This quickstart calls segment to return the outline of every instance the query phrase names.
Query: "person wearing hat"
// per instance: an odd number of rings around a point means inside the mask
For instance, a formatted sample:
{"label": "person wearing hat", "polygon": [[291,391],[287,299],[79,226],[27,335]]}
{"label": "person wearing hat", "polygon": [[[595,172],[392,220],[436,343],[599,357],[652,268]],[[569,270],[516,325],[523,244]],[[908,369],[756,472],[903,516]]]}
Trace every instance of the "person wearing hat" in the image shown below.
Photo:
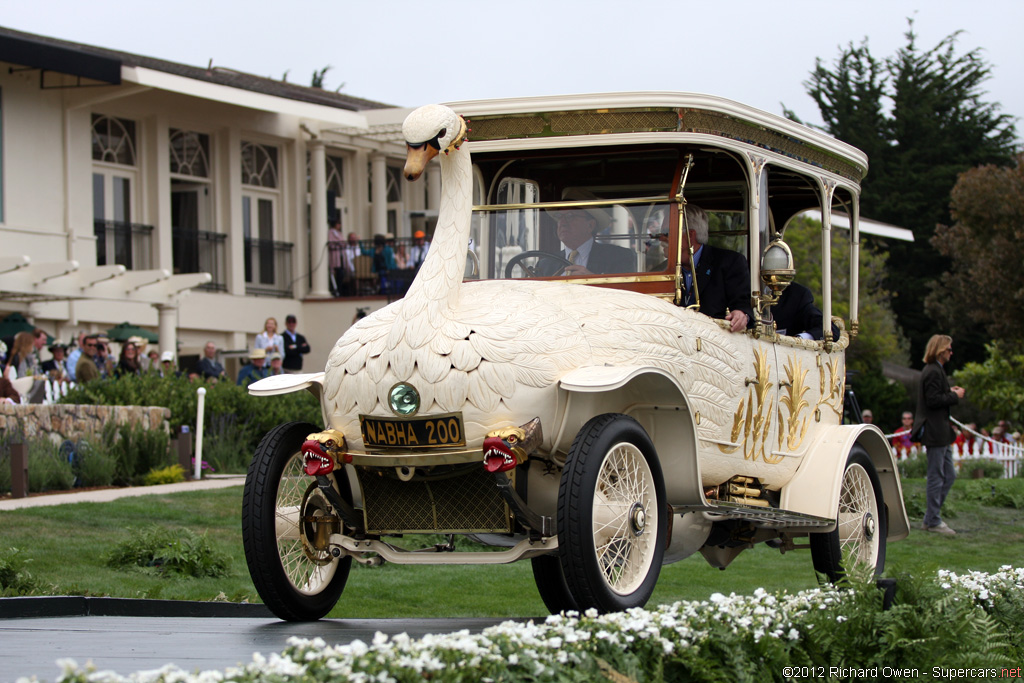
{"label": "person wearing hat", "polygon": [[413,235],[413,243],[409,250],[408,257],[408,267],[413,268],[418,270],[422,264],[430,247],[430,243],[425,240],[425,232],[421,230],[416,230]]}
{"label": "person wearing hat", "polygon": [[286,329],[283,335],[284,345],[283,368],[288,373],[293,374],[302,372],[303,355],[309,353],[311,349],[305,337],[301,334],[296,332],[297,319],[295,315],[289,313],[286,317]]}
{"label": "person wearing hat", "polygon": [[160,355],[158,372],[161,377],[180,377],[182,373],[175,366],[175,357],[173,351],[165,351]]}
{"label": "person wearing hat", "polygon": [[873,412],[869,409],[863,409],[861,415],[862,423],[867,424],[873,424]]}
{"label": "person wearing hat", "polygon": [[280,375],[284,374],[282,363],[283,360],[281,354],[275,353],[270,355],[270,366],[267,375],[269,376]]}
{"label": "person wearing hat", "polygon": [[52,358],[41,363],[41,369],[52,379],[65,382],[68,378],[68,369],[66,355],[68,346],[57,339],[53,344],[48,347]]}
{"label": "person wearing hat", "polygon": [[266,351],[261,348],[255,348],[249,353],[250,363],[243,366],[238,375],[237,382],[237,386],[246,386],[251,383],[267,377],[268,371],[264,366],[266,359]]}
{"label": "person wearing hat", "polygon": [[[538,263],[537,272],[541,275],[557,275],[574,276],[629,272],[636,272],[636,256],[630,249],[595,241],[596,235],[607,230],[611,224],[611,216],[606,208],[593,206],[581,206],[555,210],[546,212],[556,221],[558,237],[563,247],[558,255],[569,261],[569,266],[550,259],[543,259]],[[582,189],[568,188],[563,194],[563,200],[598,200],[596,196]]]}

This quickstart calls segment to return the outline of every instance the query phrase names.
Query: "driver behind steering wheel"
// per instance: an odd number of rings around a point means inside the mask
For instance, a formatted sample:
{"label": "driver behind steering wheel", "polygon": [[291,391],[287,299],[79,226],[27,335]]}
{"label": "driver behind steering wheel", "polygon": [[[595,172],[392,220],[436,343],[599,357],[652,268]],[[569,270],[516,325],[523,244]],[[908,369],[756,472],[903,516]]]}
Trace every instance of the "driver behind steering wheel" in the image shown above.
{"label": "driver behind steering wheel", "polygon": [[[548,276],[560,275],[571,276],[632,272],[636,269],[635,253],[630,249],[595,241],[595,235],[608,229],[611,224],[611,217],[608,211],[601,207],[577,207],[547,211],[557,221],[557,235],[562,245],[558,255],[568,261],[568,266],[550,259],[541,261],[537,267],[537,275]],[[598,198],[575,188],[570,188],[564,193],[563,200],[585,200]]]}

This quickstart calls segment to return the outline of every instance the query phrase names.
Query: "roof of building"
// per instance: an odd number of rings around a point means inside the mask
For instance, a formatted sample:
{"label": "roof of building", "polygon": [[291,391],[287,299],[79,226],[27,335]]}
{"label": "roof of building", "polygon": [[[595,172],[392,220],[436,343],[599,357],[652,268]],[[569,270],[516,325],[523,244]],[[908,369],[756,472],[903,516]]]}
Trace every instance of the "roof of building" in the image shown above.
{"label": "roof of building", "polygon": [[210,63],[206,69],[141,55],[113,50],[20,31],[0,26],[0,60],[27,67],[58,72],[111,84],[120,84],[120,66],[145,68],[206,82],[317,105],[353,111],[361,111],[393,106],[387,104],[326,90],[250,74]]}

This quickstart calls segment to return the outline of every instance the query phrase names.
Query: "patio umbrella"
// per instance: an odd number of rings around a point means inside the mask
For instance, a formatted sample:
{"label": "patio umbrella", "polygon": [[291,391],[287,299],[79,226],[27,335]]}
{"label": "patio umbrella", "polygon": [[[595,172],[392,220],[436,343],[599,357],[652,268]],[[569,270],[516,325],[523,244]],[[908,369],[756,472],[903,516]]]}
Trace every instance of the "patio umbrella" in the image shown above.
{"label": "patio umbrella", "polygon": [[123,342],[128,340],[132,337],[140,337],[152,343],[156,343],[159,338],[157,334],[143,328],[125,322],[115,326],[107,331],[107,336],[113,341]]}
{"label": "patio umbrella", "polygon": [[[0,322],[0,339],[5,339],[12,338],[18,333],[23,331],[30,332],[34,332],[35,326],[28,322],[20,312],[12,312]],[[48,344],[53,342],[54,338],[48,334],[47,339]]]}

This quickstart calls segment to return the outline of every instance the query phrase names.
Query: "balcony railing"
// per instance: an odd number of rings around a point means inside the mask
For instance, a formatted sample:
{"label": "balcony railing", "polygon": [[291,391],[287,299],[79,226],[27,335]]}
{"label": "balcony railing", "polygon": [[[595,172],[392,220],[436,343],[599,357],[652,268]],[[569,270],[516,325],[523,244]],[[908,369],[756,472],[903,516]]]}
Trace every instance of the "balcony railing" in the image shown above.
{"label": "balcony railing", "polygon": [[97,265],[122,265],[131,270],[145,270],[151,268],[152,240],[153,226],[110,220],[94,220],[97,252]]}
{"label": "balcony railing", "polygon": [[173,266],[174,274],[206,272],[211,274],[212,278],[211,282],[197,286],[201,290],[227,292],[226,279],[226,235],[220,233],[174,228],[172,232]]}
{"label": "balcony railing", "polygon": [[292,257],[293,244],[269,240],[245,239],[244,259],[246,294],[258,296],[289,297],[293,296]]}

